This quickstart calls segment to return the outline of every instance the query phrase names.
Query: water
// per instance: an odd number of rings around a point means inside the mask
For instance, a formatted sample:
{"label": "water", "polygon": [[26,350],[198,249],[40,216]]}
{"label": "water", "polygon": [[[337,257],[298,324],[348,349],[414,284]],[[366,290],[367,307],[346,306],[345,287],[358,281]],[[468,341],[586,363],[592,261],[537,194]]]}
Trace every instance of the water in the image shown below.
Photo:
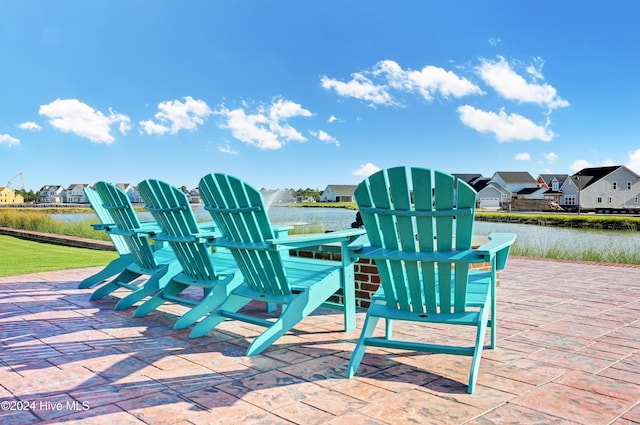
{"label": "water", "polygon": [[[606,252],[611,256],[621,255],[640,258],[640,239],[637,232],[588,230],[571,229],[543,226],[508,223],[476,222],[474,228],[474,233],[478,235],[488,235],[493,232],[509,232],[518,234],[514,247],[542,256],[549,252],[558,251],[569,253],[586,249]],[[356,211],[339,208],[321,208],[283,207],[273,206],[267,211],[273,224],[285,224],[297,226],[308,225],[318,225],[320,230],[337,230],[349,228],[355,219]],[[53,214],[54,218],[68,221],[84,219],[95,219],[95,214]],[[199,221],[210,221],[210,215],[201,207],[197,207],[194,212]],[[141,221],[152,220],[151,213],[141,212],[139,216]]]}
{"label": "water", "polygon": [[[319,225],[325,230],[337,230],[350,228],[355,219],[356,211],[339,208],[288,207],[271,206],[268,210],[268,214],[272,223],[277,224],[300,225]],[[93,213],[82,214],[72,213],[57,213],[50,216],[61,221],[75,221],[89,219],[96,219]],[[194,208],[194,213],[198,221],[211,221],[209,213],[201,206]],[[138,216],[141,221],[147,221],[152,220],[151,214],[147,212],[139,212]]]}

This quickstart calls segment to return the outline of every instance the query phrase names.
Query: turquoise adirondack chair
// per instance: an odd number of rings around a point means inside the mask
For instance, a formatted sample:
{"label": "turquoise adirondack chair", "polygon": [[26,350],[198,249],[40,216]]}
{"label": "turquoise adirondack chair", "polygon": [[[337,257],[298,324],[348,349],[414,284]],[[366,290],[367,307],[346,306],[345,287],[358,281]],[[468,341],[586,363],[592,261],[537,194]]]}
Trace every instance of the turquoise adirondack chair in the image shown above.
{"label": "turquoise adirondack chair", "polygon": [[[111,233],[108,233],[110,239],[119,257],[113,260],[97,273],[88,277],[81,281],[78,287],[80,289],[88,288],[120,273],[129,265],[134,262],[133,256],[131,253],[123,236]],[[115,226],[108,211],[103,206],[102,201],[96,191],[86,186],[84,193],[101,224],[92,225],[95,230],[106,230],[107,228]]]}
{"label": "turquoise adirondack chair", "polygon": [[[362,332],[351,358],[347,372],[348,377],[354,376],[368,346],[473,356],[467,392],[472,393],[476,383],[487,327],[491,326],[491,348],[496,346],[496,272],[505,267],[510,247],[515,239],[515,234],[499,233],[490,235],[488,243],[472,250],[473,226],[477,193],[466,183],[442,172],[419,168],[398,167],[376,172],[357,186],[355,196],[367,234],[367,240],[352,245],[355,255],[361,258],[374,259],[381,279],[381,285],[368,309]],[[465,347],[424,343],[421,335],[416,335],[416,340],[394,339],[391,330],[392,320],[402,320],[423,323],[475,326],[477,330],[474,345]],[[387,325],[384,337],[372,337],[379,319],[385,319]],[[490,271],[470,270],[469,264],[490,263]]]}
{"label": "turquoise adirondack chair", "polygon": [[[173,275],[179,272],[180,266],[175,257],[172,250],[168,247],[154,249],[149,240],[150,236],[159,229],[155,226],[147,224],[143,225],[139,220],[128,196],[116,185],[102,181],[95,184],[96,192],[101,202],[94,199],[110,216],[109,224],[103,225],[109,235],[125,243],[127,248],[133,259],[115,278],[95,290],[89,299],[94,300],[102,298],[121,288],[133,291],[116,303],[115,309],[124,309],[153,294],[165,285]],[[143,276],[149,276],[144,283],[133,282]]]}
{"label": "turquoise adirondack chair", "polygon": [[[317,235],[277,237],[271,224],[260,192],[248,184],[234,177],[222,174],[211,174],[202,178],[199,184],[201,198],[224,237],[213,240],[212,245],[229,249],[233,255],[244,278],[242,284],[234,290],[223,304],[194,326],[190,337],[202,336],[227,318],[234,319],[266,327],[265,331],[255,338],[246,351],[247,355],[259,354],[304,318],[321,306],[340,309],[344,315],[345,330],[355,329],[355,299],[353,261],[347,246],[353,238],[364,233],[360,228]],[[289,249],[321,245],[329,243],[341,243],[342,262],[295,257],[287,255]],[[266,320],[238,311],[253,299],[283,305],[281,315],[275,320]],[[337,305],[326,301],[339,289],[344,289],[344,305]]]}
{"label": "turquoise adirondack chair", "polygon": [[[207,243],[220,234],[210,225],[204,227],[197,222],[186,195],[178,188],[160,180],[149,179],[141,182],[138,187],[140,194],[148,209],[163,231],[152,236],[154,240],[166,242],[173,251],[182,268],[179,273],[175,274],[162,289],[135,309],[134,318],[146,315],[168,301],[191,307],[190,310],[180,317],[173,328],[181,329],[189,326],[223,302],[232,290],[241,283],[242,277],[230,252],[220,249],[212,255],[211,248]],[[189,287],[198,287],[203,289],[204,295],[200,300],[180,294]]]}

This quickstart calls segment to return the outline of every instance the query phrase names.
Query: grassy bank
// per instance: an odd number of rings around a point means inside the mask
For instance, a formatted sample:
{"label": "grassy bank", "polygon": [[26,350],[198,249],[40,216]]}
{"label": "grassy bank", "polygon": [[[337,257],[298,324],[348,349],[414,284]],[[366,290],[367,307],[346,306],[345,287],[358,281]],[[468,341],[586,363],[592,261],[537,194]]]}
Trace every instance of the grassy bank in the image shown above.
{"label": "grassy bank", "polygon": [[489,212],[484,212],[480,211],[476,213],[476,221],[482,221],[501,222],[572,228],[585,229],[610,230],[640,230],[640,217],[628,216],[615,216],[588,214],[560,214],[556,213],[550,214],[540,213],[540,214]]}
{"label": "grassy bank", "polygon": [[104,231],[94,231],[90,224],[98,223],[97,219],[82,220],[71,222],[65,222],[51,218],[47,213],[40,211],[11,209],[10,208],[0,209],[0,227],[7,227],[15,229],[36,231],[40,232],[94,239],[99,240],[110,240]]}
{"label": "grassy bank", "polygon": [[0,235],[0,277],[10,276],[31,273],[98,266],[104,266],[119,255],[112,251],[106,251],[69,247],[24,240],[8,236]]}

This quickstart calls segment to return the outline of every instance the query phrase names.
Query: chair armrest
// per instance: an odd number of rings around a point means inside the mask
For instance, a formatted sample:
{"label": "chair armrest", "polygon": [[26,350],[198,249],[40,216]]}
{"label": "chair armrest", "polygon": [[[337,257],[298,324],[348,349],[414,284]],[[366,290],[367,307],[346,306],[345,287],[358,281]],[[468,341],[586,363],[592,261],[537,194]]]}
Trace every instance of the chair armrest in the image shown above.
{"label": "chair armrest", "polygon": [[215,230],[204,230],[204,229],[199,232],[193,234],[182,236],[174,236],[164,233],[159,233],[151,235],[151,239],[163,242],[188,243],[206,243],[210,244],[216,238],[220,237],[219,231]]}
{"label": "chair armrest", "polygon": [[297,236],[290,236],[272,239],[266,241],[283,248],[290,249],[300,248],[326,244],[340,242],[351,241],[357,237],[365,234],[365,229],[346,229],[343,230],[321,234],[317,234]]}
{"label": "chair armrest", "polygon": [[497,270],[502,270],[505,266],[510,248],[516,238],[516,234],[512,233],[491,233],[489,236],[489,242],[482,245],[476,250],[479,254],[491,258],[492,256],[496,256],[496,266]]}
{"label": "chair armrest", "polygon": [[97,231],[102,230],[106,231],[113,227],[115,227],[115,224],[111,223],[101,223],[97,224],[91,224],[92,228]]}
{"label": "chair armrest", "polygon": [[351,251],[357,251],[361,250],[366,247],[370,246],[370,242],[367,234],[366,233],[361,235],[351,242],[348,247]]}

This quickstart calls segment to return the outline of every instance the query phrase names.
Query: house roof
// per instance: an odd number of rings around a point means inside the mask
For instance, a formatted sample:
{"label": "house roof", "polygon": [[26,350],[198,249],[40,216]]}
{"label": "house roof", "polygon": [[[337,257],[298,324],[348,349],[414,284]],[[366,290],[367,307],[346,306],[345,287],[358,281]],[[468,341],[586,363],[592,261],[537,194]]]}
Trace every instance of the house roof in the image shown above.
{"label": "house roof", "polygon": [[330,188],[331,188],[332,191],[341,196],[353,196],[355,190],[357,186],[358,185],[336,185],[330,184],[332,185],[328,185],[325,191]]}
{"label": "house roof", "polygon": [[493,175],[499,175],[505,183],[536,183],[536,180],[527,172],[506,172],[497,172]]}
{"label": "house roof", "polygon": [[71,191],[75,188],[84,189],[84,188],[90,186],[87,184],[72,184],[68,187],[67,191]]}
{"label": "house roof", "polygon": [[619,165],[617,166],[598,167],[590,168],[584,168],[570,177],[579,188],[581,190],[600,180],[623,166]]}
{"label": "house roof", "polygon": [[539,177],[540,178],[549,186],[554,179],[554,178],[561,184],[570,176],[567,174],[540,174]]}
{"label": "house roof", "polygon": [[42,187],[40,191],[45,191],[52,190],[56,191],[60,189],[64,189],[64,187],[60,185],[46,185]]}
{"label": "house roof", "polygon": [[478,192],[483,189],[488,185],[491,180],[490,178],[482,177],[480,178],[475,179],[471,185],[476,192]]}
{"label": "house roof", "polygon": [[528,187],[530,188],[524,188],[517,192],[517,194],[524,195],[526,195],[534,193],[541,189],[542,188],[535,187],[537,188],[532,188]]}
{"label": "house roof", "polygon": [[463,173],[454,173],[453,175],[459,179],[465,181],[465,182],[470,184],[480,178],[483,178],[481,174],[477,174],[471,173],[467,174]]}

